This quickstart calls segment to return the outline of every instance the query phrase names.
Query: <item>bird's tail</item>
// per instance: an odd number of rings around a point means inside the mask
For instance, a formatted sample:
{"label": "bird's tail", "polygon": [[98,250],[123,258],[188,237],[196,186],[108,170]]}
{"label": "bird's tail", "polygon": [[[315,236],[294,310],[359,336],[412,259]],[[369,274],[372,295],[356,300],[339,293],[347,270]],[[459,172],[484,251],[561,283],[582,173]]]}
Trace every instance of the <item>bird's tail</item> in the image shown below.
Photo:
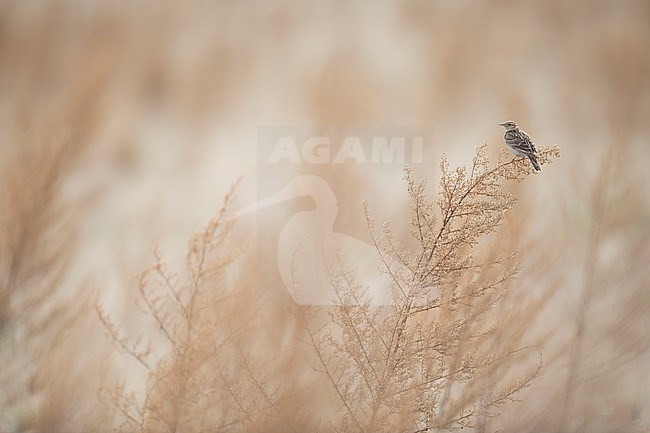
{"label": "bird's tail", "polygon": [[537,159],[535,155],[528,155],[529,158],[533,166],[536,171],[541,171],[541,169],[537,161]]}

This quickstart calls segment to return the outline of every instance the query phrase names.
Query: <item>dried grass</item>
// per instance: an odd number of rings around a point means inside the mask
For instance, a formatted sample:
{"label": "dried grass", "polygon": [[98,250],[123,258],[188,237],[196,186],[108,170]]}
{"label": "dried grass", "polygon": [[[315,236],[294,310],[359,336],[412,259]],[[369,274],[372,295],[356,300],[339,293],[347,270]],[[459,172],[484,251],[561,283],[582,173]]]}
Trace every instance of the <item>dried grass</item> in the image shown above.
{"label": "dried grass", "polygon": [[[0,3],[0,404],[0,432],[108,432],[122,422],[124,431],[361,431],[443,429],[472,425],[478,432],[643,432],[650,426],[647,365],[649,359],[648,202],[646,164],[649,73],[647,1],[617,5],[594,2],[462,5],[407,2],[393,8],[349,8],[332,1],[314,13],[287,3],[250,8],[220,3],[116,6],[106,2],[30,2],[6,0]],[[435,129],[436,141],[427,159],[447,150],[451,161],[466,161],[475,143],[506,113],[534,133],[537,143],[564,142],[561,163],[504,191],[501,181],[529,173],[525,163],[514,162],[484,178],[474,196],[462,197],[480,171],[447,168],[439,198],[408,173],[406,183],[416,224],[400,216],[401,204],[368,202],[369,225],[392,206],[391,225],[373,228],[385,275],[393,276],[395,304],[378,310],[364,304],[365,283],[349,273],[349,259],[331,250],[331,278],[339,289],[341,305],[328,311],[294,305],[287,308],[264,302],[255,291],[255,278],[266,278],[222,214],[192,240],[185,269],[177,272],[165,246],[134,287],[139,313],[118,302],[127,289],[114,293],[118,306],[101,323],[92,307],[96,290],[105,295],[144,261],[150,233],[137,220],[154,206],[179,216],[156,236],[164,245],[198,223],[218,184],[252,169],[248,134],[261,123],[311,123],[324,132],[348,125],[425,124]],[[379,190],[352,164],[337,171],[342,209],[360,200],[345,186],[354,180]],[[132,248],[102,250],[83,228],[88,224]],[[131,206],[130,199],[142,205],[119,221],[101,213]],[[84,191],[68,195],[62,185],[81,172],[71,185]],[[467,214],[448,213],[460,200],[467,205]],[[114,347],[130,355],[136,367],[123,363]],[[178,195],[195,198],[178,205]]]}
{"label": "dried grass", "polygon": [[[223,275],[235,259],[225,241],[233,225],[225,213],[233,193],[226,196],[224,207],[208,226],[190,240],[184,277],[172,273],[157,253],[155,264],[141,275],[137,295],[144,313],[154,321],[160,343],[155,351],[151,336],[124,337],[100,305],[98,315],[117,347],[138,361],[147,373],[146,389],[139,394],[129,390],[126,382],[103,392],[125,420],[125,431],[265,431],[272,424],[286,431],[399,431],[420,432],[481,426],[534,379],[541,369],[541,346],[522,346],[521,341],[549,296],[538,297],[519,307],[522,314],[508,315],[496,307],[507,294],[517,270],[511,255],[499,254],[499,243],[483,246],[481,255],[474,249],[481,239],[498,229],[516,199],[504,188],[504,180],[522,180],[532,172],[525,162],[504,157],[494,166],[490,166],[485,145],[480,146],[469,170],[462,168],[451,170],[443,157],[440,195],[437,201],[428,197],[425,182],[417,182],[408,167],[405,177],[414,215],[410,222],[418,247],[415,254],[399,244],[387,223],[381,235],[373,234],[377,252],[392,283],[393,295],[391,307],[372,307],[363,283],[346,270],[344,257],[339,254],[329,271],[340,301],[324,320],[322,309],[295,305],[283,316],[268,314],[268,308],[253,298],[242,304],[243,291],[236,280],[231,287]],[[301,386],[312,386],[312,392],[327,396],[317,412],[304,411],[308,403],[289,405]],[[293,344],[282,352],[259,331],[278,326],[278,320],[293,327],[286,335]],[[556,147],[540,150],[540,163],[546,163],[560,152]],[[376,224],[367,209],[367,224],[374,234]],[[299,356],[308,357],[310,364],[295,363]]]}

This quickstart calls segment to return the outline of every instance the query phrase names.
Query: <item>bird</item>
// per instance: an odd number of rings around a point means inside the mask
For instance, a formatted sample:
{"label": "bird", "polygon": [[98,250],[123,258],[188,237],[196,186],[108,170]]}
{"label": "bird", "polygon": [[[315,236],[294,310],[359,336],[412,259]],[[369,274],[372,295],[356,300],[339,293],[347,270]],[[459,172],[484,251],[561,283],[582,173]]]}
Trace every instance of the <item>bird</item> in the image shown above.
{"label": "bird", "polygon": [[513,121],[508,121],[498,124],[505,128],[504,140],[510,151],[512,153],[516,156],[529,158],[534,170],[541,171],[541,169],[537,161],[537,152],[533,142],[528,134],[519,128],[517,124]]}

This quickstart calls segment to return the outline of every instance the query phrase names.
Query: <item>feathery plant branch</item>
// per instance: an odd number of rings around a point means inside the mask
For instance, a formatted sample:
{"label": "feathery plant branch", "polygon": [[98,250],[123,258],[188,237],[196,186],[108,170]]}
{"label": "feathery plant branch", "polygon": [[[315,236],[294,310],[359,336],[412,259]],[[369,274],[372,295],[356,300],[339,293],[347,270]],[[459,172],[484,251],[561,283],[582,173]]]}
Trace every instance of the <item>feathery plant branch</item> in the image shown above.
{"label": "feathery plant branch", "polygon": [[[155,262],[141,274],[138,284],[138,300],[143,313],[151,319],[166,345],[167,351],[161,351],[161,345],[157,344],[157,353],[151,340],[143,335],[134,338],[123,336],[99,303],[95,309],[108,334],[117,346],[145,368],[149,376],[148,385],[141,403],[136,399],[135,394],[128,392],[124,383],[103,394],[124,417],[128,424],[142,432],[157,431],[161,428],[173,431],[183,426],[194,425],[188,405],[194,407],[221,397],[229,385],[226,381],[205,380],[205,370],[218,371],[220,365],[216,359],[221,349],[234,336],[228,332],[213,334],[223,327],[223,321],[228,313],[225,306],[231,303],[228,292],[232,290],[221,282],[227,267],[232,264],[238,254],[225,248],[226,239],[232,228],[234,221],[225,215],[234,197],[234,185],[225,196],[223,206],[205,228],[197,233],[190,239],[186,263],[186,278],[182,279],[168,269],[156,248],[154,252]],[[246,316],[241,316],[241,322],[233,332],[238,334],[245,326]]]}
{"label": "feathery plant branch", "polygon": [[[505,295],[518,270],[511,254],[494,253],[499,247],[498,243],[477,248],[487,235],[497,230],[517,200],[505,187],[505,181],[522,181],[533,172],[527,160],[511,159],[503,151],[494,167],[487,156],[487,144],[478,147],[470,168],[461,167],[451,169],[444,155],[441,162],[440,192],[437,199],[428,198],[426,181],[417,181],[411,168],[405,167],[406,189],[411,201],[410,235],[419,246],[415,253],[393,236],[391,223],[385,223],[381,234],[377,234],[368,203],[364,202],[367,225],[385,274],[390,279],[393,295],[391,307],[372,309],[369,302],[346,303],[352,300],[363,300],[363,287],[345,267],[343,257],[327,269],[341,302],[331,311],[329,325],[315,330],[306,323],[318,370],[323,372],[342,404],[340,419],[329,421],[335,431],[428,431],[469,427],[477,414],[493,414],[501,405],[527,386],[539,373],[541,362],[533,362],[529,373],[507,383],[490,378],[490,373],[500,369],[508,369],[517,363],[530,364],[528,352],[517,346],[523,332],[511,337],[502,349],[491,347],[490,341],[504,338],[510,323],[496,315],[495,306]],[[559,155],[559,147],[539,148],[539,164],[546,164]]]}
{"label": "feathery plant branch", "polygon": [[[499,316],[496,307],[508,291],[519,268],[512,254],[504,254],[499,243],[485,237],[496,231],[516,201],[503,185],[510,180],[521,181],[532,171],[528,164],[501,156],[495,167],[490,165],[485,144],[479,147],[470,167],[451,169],[443,155],[439,197],[429,198],[424,180],[418,182],[408,166],[404,177],[411,204],[410,234],[417,248],[409,248],[393,234],[393,225],[386,222],[378,234],[368,204],[364,204],[367,226],[393,295],[391,306],[373,307],[367,286],[345,267],[346,257],[337,249],[326,261],[328,275],[339,301],[326,318],[310,314],[310,308],[292,305],[284,323],[296,325],[294,337],[306,344],[308,363],[320,381],[312,382],[327,401],[337,401],[326,417],[327,429],[338,432],[424,432],[471,427],[483,418],[494,416],[502,405],[513,400],[539,373],[543,360],[532,357],[534,346],[521,341],[541,304],[531,299],[526,315]],[[233,224],[225,213],[232,195],[215,218],[189,241],[186,276],[181,277],[170,271],[156,250],[154,264],[142,274],[137,288],[142,312],[151,319],[168,352],[154,353],[146,338],[123,338],[107,314],[98,306],[99,318],[118,347],[142,364],[150,377],[140,400],[122,384],[103,393],[125,420],[127,428],[144,433],[159,431],[210,431],[211,426],[238,426],[241,431],[268,431],[270,425],[288,431],[304,431],[306,425],[296,414],[295,403],[286,383],[288,370],[275,377],[272,372],[306,356],[296,348],[279,356],[273,345],[274,360],[265,359],[256,322],[262,320],[263,312],[252,302],[234,316],[231,312],[242,295],[232,296],[223,283],[225,269],[235,257],[227,252],[225,239]],[[540,149],[539,162],[544,165],[559,154],[556,148]],[[291,290],[297,291],[302,283],[292,262]],[[301,372],[292,366],[288,377],[302,384]]]}
{"label": "feathery plant branch", "polygon": [[137,300],[142,312],[155,326],[135,338],[124,336],[101,306],[97,305],[98,316],[117,347],[142,365],[147,374],[147,382],[139,394],[127,389],[126,382],[102,390],[99,396],[121,415],[123,431],[144,433],[187,431],[266,431],[274,425],[289,431],[304,431],[294,408],[288,411],[292,397],[287,381],[276,371],[286,368],[285,363],[293,360],[290,353],[285,358],[274,355],[272,363],[262,349],[271,344],[259,336],[268,332],[268,317],[247,291],[247,276],[239,277],[236,259],[240,256],[227,240],[232,235],[234,219],[227,213],[234,196],[234,187],[226,194],[223,206],[204,228],[190,238],[186,260],[186,272],[179,275],[170,270],[158,251],[154,251],[155,263],[143,272],[138,282]]}

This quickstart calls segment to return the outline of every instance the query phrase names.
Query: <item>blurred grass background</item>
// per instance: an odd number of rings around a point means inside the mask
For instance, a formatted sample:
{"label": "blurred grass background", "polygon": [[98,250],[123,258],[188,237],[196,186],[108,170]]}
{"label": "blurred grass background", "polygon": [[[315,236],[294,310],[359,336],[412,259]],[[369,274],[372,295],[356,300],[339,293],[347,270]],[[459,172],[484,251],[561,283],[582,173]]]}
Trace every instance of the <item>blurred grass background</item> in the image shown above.
{"label": "blurred grass background", "polygon": [[[518,280],[521,291],[558,287],[539,331],[554,333],[543,378],[526,391],[525,404],[503,411],[514,431],[642,431],[650,427],[650,319],[649,175],[650,101],[650,5],[647,1],[499,2],[442,1],[215,2],[202,1],[154,2],[50,1],[0,1],[0,131],[1,222],[0,358],[10,367],[0,376],[0,431],[104,431],[96,389],[116,370],[129,369],[124,360],[106,361],[111,348],[83,302],[70,313],[36,313],[24,299],[36,285],[61,308],[70,298],[101,299],[128,321],[133,277],[149,262],[152,243],[158,242],[165,254],[181,261],[187,236],[206,221],[229,186],[242,176],[238,199],[244,204],[255,200],[259,171],[256,154],[258,127],[272,125],[333,129],[354,125],[429,128],[435,140],[424,154],[431,167],[418,167],[419,175],[437,181],[439,153],[446,152],[453,164],[466,164],[478,143],[489,142],[495,153],[502,145],[500,121],[515,119],[539,145],[560,144],[563,157],[515,189],[521,200],[511,224],[526,234],[512,245],[519,249],[525,267]],[[353,166],[338,172],[338,201],[354,207],[364,195],[385,191],[382,201],[372,206],[387,219],[398,217],[406,199],[400,187],[363,183],[363,193],[347,187],[361,176]],[[62,272],[46,284],[34,274],[46,262],[34,259],[55,236],[44,229],[51,217],[52,226],[67,222],[59,236],[75,239]],[[41,314],[48,319],[46,328],[33,327],[22,328]],[[35,262],[16,273],[26,260],[15,260],[20,254]],[[33,236],[33,251],[18,248]],[[41,193],[51,186],[55,204]],[[32,215],[43,215],[44,221],[29,222]],[[77,321],[62,321],[71,313]]]}

